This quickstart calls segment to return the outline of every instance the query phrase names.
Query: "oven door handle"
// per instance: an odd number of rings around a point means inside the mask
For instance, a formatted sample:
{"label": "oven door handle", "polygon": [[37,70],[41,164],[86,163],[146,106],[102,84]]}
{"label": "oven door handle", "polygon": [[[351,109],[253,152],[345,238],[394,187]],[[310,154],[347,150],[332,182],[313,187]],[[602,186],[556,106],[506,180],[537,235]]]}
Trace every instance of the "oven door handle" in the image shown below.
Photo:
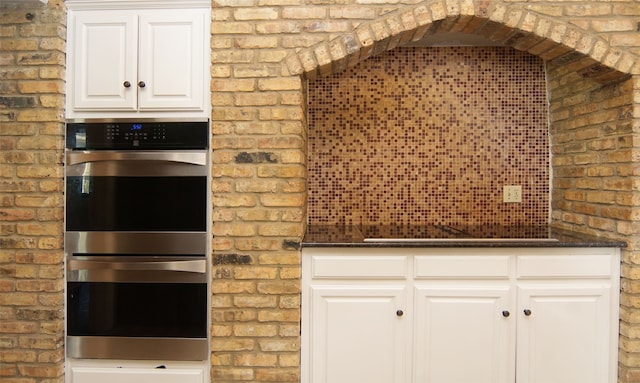
{"label": "oven door handle", "polygon": [[126,271],[164,271],[181,272],[198,273],[202,274],[206,273],[206,262],[202,260],[147,261],[134,262],[122,261],[124,262],[113,261],[79,260],[69,259],[67,265],[69,271],[82,270],[103,270]]}
{"label": "oven door handle", "polygon": [[70,257],[67,261],[67,282],[95,282],[118,283],[207,283],[206,260],[137,261],[97,260],[77,259]]}
{"label": "oven door handle", "polygon": [[207,162],[207,155],[206,151],[147,151],[143,152],[139,151],[71,151],[67,152],[67,165],[69,166],[92,162],[109,161],[157,161],[172,162],[206,166]]}

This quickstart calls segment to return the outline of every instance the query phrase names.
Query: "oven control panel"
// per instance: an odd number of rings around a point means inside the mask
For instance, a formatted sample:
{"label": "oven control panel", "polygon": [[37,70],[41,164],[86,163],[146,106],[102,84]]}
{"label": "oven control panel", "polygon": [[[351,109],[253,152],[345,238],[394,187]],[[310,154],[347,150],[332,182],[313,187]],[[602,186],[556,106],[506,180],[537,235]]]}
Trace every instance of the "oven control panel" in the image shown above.
{"label": "oven control panel", "polygon": [[66,126],[66,149],[88,150],[113,149],[123,150],[184,149],[204,149],[208,147],[208,121],[188,121],[172,122],[118,121],[101,122],[91,120],[79,122],[68,122]]}

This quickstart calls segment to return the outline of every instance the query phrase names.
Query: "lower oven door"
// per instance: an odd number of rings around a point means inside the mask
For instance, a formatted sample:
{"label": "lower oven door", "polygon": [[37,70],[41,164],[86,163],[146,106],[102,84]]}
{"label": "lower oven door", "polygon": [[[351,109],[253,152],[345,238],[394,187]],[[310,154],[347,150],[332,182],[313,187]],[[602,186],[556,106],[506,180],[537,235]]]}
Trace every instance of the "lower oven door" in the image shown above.
{"label": "lower oven door", "polygon": [[207,303],[206,260],[201,258],[174,258],[100,257],[80,257],[67,258],[67,356],[74,358],[181,360],[206,360],[208,356],[207,327]]}

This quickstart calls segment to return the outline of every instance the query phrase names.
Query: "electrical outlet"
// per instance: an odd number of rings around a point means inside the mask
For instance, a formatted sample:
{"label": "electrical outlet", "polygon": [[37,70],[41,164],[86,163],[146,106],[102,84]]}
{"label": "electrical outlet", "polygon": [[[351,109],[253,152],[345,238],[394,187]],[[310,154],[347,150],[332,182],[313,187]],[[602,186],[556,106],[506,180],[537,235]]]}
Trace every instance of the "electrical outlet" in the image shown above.
{"label": "electrical outlet", "polygon": [[522,203],[522,185],[510,185],[508,186],[503,186],[503,202],[508,203]]}

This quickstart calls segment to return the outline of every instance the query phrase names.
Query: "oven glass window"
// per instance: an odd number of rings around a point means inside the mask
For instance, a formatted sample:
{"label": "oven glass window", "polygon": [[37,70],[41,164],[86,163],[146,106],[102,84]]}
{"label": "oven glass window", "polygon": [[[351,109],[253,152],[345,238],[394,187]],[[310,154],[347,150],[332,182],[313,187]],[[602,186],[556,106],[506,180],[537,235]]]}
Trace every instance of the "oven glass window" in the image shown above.
{"label": "oven glass window", "polygon": [[68,282],[67,305],[68,334],[72,336],[96,336],[171,337],[198,338],[206,337],[207,297],[207,288],[205,283],[114,283],[92,282]]}
{"label": "oven glass window", "polygon": [[199,176],[189,177],[122,177],[100,176],[88,177],[75,176],[67,178],[66,193],[66,223],[68,231],[206,231],[206,177]]}

